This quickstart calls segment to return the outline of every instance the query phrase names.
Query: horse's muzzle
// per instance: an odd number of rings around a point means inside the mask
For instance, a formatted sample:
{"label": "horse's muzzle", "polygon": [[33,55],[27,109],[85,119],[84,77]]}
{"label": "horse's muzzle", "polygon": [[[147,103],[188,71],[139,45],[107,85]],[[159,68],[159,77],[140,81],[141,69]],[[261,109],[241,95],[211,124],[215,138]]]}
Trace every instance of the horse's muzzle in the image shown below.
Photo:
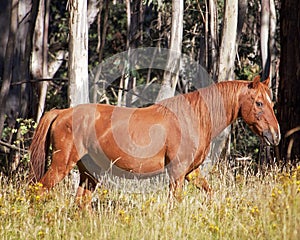
{"label": "horse's muzzle", "polygon": [[272,127],[268,130],[263,131],[262,136],[264,140],[268,145],[272,145],[277,146],[279,144],[281,136],[280,138],[280,132],[277,133]]}

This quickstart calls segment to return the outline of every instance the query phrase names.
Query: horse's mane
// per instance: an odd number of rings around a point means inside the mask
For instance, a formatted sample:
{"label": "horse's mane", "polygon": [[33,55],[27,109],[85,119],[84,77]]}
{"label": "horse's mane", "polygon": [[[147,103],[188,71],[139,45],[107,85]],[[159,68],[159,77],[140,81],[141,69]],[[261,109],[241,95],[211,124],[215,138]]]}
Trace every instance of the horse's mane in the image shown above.
{"label": "horse's mane", "polygon": [[224,107],[224,102],[228,103],[229,102],[233,103],[237,101],[237,97],[238,93],[244,85],[250,83],[247,81],[239,81],[229,81],[217,83],[204,88],[201,88],[195,91],[189,93],[178,95],[174,97],[163,100],[157,103],[157,104],[161,106],[159,110],[163,112],[168,110],[166,109],[173,109],[179,111],[184,110],[183,105],[189,102],[192,106],[196,107],[201,105],[201,101],[205,101],[207,105],[208,104],[213,104],[215,108],[216,113],[219,112],[221,107]]}
{"label": "horse's mane", "polygon": [[[194,115],[198,116],[201,121],[204,114],[209,114],[212,123],[214,128],[218,131],[232,119],[238,111],[238,100],[239,92],[250,83],[247,81],[234,81],[229,81],[217,83],[204,88],[201,88],[195,91],[186,94],[178,95],[174,97],[163,100],[158,103],[159,107],[159,111],[166,114],[171,111],[176,113],[177,116],[181,116],[186,117],[190,115],[192,110]],[[192,107],[189,108],[187,104],[188,104]],[[208,108],[209,112],[206,109]]]}

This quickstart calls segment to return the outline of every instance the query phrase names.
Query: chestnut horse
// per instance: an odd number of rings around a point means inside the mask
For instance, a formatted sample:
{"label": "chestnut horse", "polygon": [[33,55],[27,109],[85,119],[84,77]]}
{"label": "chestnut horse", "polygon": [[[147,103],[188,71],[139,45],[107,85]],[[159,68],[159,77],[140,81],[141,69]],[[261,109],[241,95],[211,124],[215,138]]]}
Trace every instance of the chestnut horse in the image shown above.
{"label": "chestnut horse", "polygon": [[[167,170],[170,180],[170,196],[178,197],[185,179],[194,183],[197,187],[201,187],[210,193],[211,189],[205,179],[201,176],[199,168],[208,153],[211,141],[225,128],[233,122],[240,115],[251,129],[270,145],[278,145],[280,138],[280,132],[278,123],[274,113],[271,98],[271,92],[268,87],[269,79],[261,83],[258,76],[252,82],[246,81],[228,81],[215,84],[197,91],[169,98],[151,106],[143,108],[125,108],[99,104],[85,104],[62,110],[51,110],[43,116],[36,130],[30,147],[32,179],[39,182],[43,185],[43,191],[50,189],[59,182],[77,165],[80,173],[80,183],[77,193],[77,199],[90,199],[92,191],[95,187],[98,174],[103,170],[110,171],[119,176],[131,177],[129,176],[149,177]],[[50,144],[52,144],[52,161],[45,174],[45,164]]]}

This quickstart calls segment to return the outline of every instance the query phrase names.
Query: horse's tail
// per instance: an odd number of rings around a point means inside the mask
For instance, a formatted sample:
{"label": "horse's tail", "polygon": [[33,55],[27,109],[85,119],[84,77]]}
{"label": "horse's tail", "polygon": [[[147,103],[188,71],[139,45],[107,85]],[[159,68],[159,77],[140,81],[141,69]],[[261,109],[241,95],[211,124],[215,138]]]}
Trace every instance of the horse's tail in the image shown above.
{"label": "horse's tail", "polygon": [[41,119],[34,134],[32,142],[30,146],[30,180],[35,182],[40,180],[43,175],[44,175],[45,171],[46,159],[48,154],[48,150],[50,145],[50,131],[52,123],[53,123],[59,114],[60,110],[58,110],[54,109],[46,113]]}

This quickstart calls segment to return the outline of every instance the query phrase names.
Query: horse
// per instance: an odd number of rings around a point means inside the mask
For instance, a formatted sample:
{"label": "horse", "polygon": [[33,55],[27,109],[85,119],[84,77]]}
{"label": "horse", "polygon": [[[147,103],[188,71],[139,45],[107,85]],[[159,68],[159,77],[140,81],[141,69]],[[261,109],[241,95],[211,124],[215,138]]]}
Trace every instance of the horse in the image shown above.
{"label": "horse", "polygon": [[[42,193],[51,189],[66,176],[77,165],[80,176],[76,199],[83,206],[90,205],[92,193],[96,187],[99,170],[110,171],[117,175],[126,177],[135,176],[146,178],[166,171],[169,177],[169,195],[179,199],[181,195],[181,191],[185,180],[192,182],[198,188],[202,188],[210,194],[212,190],[205,178],[201,174],[199,166],[203,163],[209,151],[211,142],[224,129],[240,116],[249,125],[250,129],[269,145],[278,145],[280,140],[280,128],[274,113],[269,86],[269,79],[262,81],[258,75],[251,81],[236,80],[217,83],[195,91],[170,98],[144,108],[133,108],[119,107],[103,104],[84,104],[65,109],[54,109],[44,114],[35,131],[30,149],[31,180],[42,185]],[[52,145],[52,159],[47,171],[45,167],[50,145]]]}

